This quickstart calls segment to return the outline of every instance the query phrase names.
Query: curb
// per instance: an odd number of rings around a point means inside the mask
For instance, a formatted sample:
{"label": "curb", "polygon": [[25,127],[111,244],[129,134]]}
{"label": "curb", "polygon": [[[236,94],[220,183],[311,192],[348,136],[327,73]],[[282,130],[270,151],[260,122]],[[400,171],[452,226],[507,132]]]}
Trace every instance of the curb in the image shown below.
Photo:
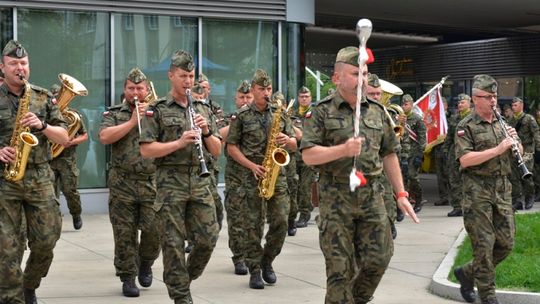
{"label": "curb", "polygon": [[[458,301],[465,302],[461,296],[458,284],[452,282],[447,279],[458,251],[458,247],[462,244],[467,234],[463,228],[456,240],[452,245],[447,254],[437,269],[433,276],[429,287],[429,291],[434,294],[442,297]],[[507,291],[497,290],[496,291],[497,298],[500,304],[535,304],[540,303],[540,293]],[[476,303],[480,303],[481,301],[478,297]]]}

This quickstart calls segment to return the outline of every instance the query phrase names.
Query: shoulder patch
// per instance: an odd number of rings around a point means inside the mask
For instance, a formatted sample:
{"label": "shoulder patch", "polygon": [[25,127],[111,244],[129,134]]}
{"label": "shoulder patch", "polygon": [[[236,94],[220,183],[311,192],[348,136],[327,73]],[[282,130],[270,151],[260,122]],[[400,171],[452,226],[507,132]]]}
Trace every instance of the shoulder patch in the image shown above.
{"label": "shoulder patch", "polygon": [[103,112],[103,117],[108,117],[110,115],[110,111],[107,111]]}
{"label": "shoulder patch", "polygon": [[145,115],[145,116],[149,117],[153,117],[154,113],[154,111],[150,109],[148,110],[146,110]]}
{"label": "shoulder patch", "polygon": [[465,135],[465,131],[463,130],[458,130],[456,134],[457,134],[458,137],[463,137]]}
{"label": "shoulder patch", "polygon": [[57,105],[58,103],[57,99],[54,97],[51,99],[52,104]]}
{"label": "shoulder patch", "polygon": [[305,118],[311,118],[312,116],[312,111],[310,111],[305,114]]}

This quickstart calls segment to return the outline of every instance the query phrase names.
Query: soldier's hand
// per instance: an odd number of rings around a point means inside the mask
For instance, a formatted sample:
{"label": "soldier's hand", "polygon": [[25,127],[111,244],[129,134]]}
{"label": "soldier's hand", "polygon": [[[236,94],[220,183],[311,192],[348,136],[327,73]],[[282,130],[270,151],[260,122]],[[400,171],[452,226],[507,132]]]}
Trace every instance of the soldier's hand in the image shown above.
{"label": "soldier's hand", "polygon": [[514,143],[514,139],[510,137],[506,137],[505,139],[498,144],[496,148],[498,152],[498,155],[500,155],[507,151],[513,144]]}
{"label": "soldier's hand", "polygon": [[0,150],[0,161],[4,163],[9,163],[15,160],[15,152],[16,152],[15,148],[11,147],[8,146],[1,149]]}
{"label": "soldier's hand", "polygon": [[407,120],[407,116],[404,114],[399,114],[398,116],[398,120],[399,124],[405,125],[403,124],[405,124]]}
{"label": "soldier's hand", "polygon": [[360,155],[363,141],[364,141],[364,137],[358,137],[354,138],[354,137],[349,139],[344,143],[345,155],[348,157],[353,157],[359,155]]}
{"label": "soldier's hand", "polygon": [[264,177],[265,173],[266,173],[266,169],[265,167],[260,165],[254,164],[254,166],[252,166],[251,170],[254,176],[257,180]]}
{"label": "soldier's hand", "polygon": [[26,127],[29,127],[35,129],[40,129],[43,127],[43,123],[35,114],[31,112],[27,112],[23,118],[21,120],[21,124]]}
{"label": "soldier's hand", "polygon": [[199,141],[200,139],[200,130],[190,130],[183,132],[183,133],[179,139],[179,149],[182,149],[186,147]]}
{"label": "soldier's hand", "polygon": [[518,135],[516,129],[512,127],[508,126],[506,126],[506,129],[509,136],[514,138],[518,138]]}
{"label": "soldier's hand", "polygon": [[208,123],[204,117],[200,114],[195,114],[194,119],[194,124],[200,129],[201,129],[204,134],[206,134],[209,132],[209,128]]}
{"label": "soldier's hand", "polygon": [[420,222],[413,208],[408,199],[409,198],[403,197],[401,197],[397,199],[397,205],[398,207],[402,212],[405,216],[409,216],[414,221],[412,222],[418,223]]}
{"label": "soldier's hand", "polygon": [[284,146],[289,142],[290,138],[289,136],[283,133],[279,133],[276,138],[276,144],[282,147]]}

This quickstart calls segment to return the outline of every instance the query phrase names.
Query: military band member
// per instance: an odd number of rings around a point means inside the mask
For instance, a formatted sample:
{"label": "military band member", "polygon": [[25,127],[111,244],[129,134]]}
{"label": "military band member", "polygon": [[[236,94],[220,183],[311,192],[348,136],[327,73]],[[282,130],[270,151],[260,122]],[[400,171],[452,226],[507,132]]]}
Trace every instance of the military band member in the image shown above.
{"label": "military band member", "polygon": [[[136,275],[141,286],[148,287],[152,284],[152,272],[151,267],[159,255],[159,232],[154,205],[156,194],[156,168],[152,159],[143,159],[139,149],[139,117],[144,117],[148,104],[142,102],[149,93],[148,80],[139,68],[134,68],[128,74],[124,83],[124,99],[122,103],[111,107],[103,114],[99,135],[100,143],[111,146],[111,161],[108,179],[109,195],[109,215],[113,230],[115,246],[115,256],[114,263],[117,275],[123,283],[122,288],[123,295],[127,297],[139,297],[139,290],[135,282]],[[141,230],[140,241],[138,235],[139,228]],[[140,101],[136,106],[135,99]]]}
{"label": "military band member", "polygon": [[[303,159],[306,164],[316,166],[320,171],[320,181],[321,193],[319,206],[320,214],[318,223],[320,246],[325,258],[327,280],[326,303],[366,303],[370,301],[387,267],[393,252],[393,243],[387,214],[383,203],[381,177],[384,169],[396,193],[398,206],[407,215],[418,221],[403,186],[397,154],[399,143],[381,104],[369,99],[363,99],[361,109],[360,132],[361,136],[354,138],[353,122],[357,99],[358,77],[363,77],[363,93],[367,82],[367,66],[363,67],[364,74],[359,75],[358,57],[359,51],[357,47],[347,47],[340,50],[337,55],[332,78],[336,86],[336,93],[320,101],[313,107],[311,117],[305,121],[301,147]],[[350,177],[354,156],[356,156],[356,167],[367,177],[367,184],[350,192]]]}
{"label": "military band member", "polygon": [[[51,147],[48,140],[58,144],[64,144],[69,140],[65,122],[58,108],[52,101],[53,96],[46,90],[31,84],[26,85],[23,79],[29,79],[30,69],[28,53],[20,43],[11,39],[2,50],[0,66],[6,80],[0,87],[0,161],[11,168],[17,176],[23,172],[12,163],[23,160],[17,154],[16,143],[11,142],[12,134],[21,132],[24,127],[35,135],[39,143],[31,149],[27,157],[26,171],[20,180],[13,179],[4,172],[0,178],[0,270],[2,276],[0,280],[0,303],[37,303],[35,290],[40,286],[42,278],[46,276],[53,259],[53,250],[60,236],[62,221],[58,202],[54,193],[54,175],[49,164],[52,158]],[[21,266],[27,236],[30,253],[23,273]],[[23,108],[27,101],[28,111],[17,121],[18,108]]]}
{"label": "military band member", "polygon": [[[437,206],[449,205],[449,166],[447,166],[448,156],[448,150],[445,149],[443,140],[443,142],[434,146],[431,151],[431,158],[435,165],[435,171],[437,178],[437,183],[438,193],[439,199],[433,203]],[[446,98],[442,96],[442,101],[446,120],[449,120],[448,108],[448,104]],[[445,142],[448,135],[447,133],[445,140]]]}
{"label": "military band member", "polygon": [[[524,113],[524,104],[522,99],[518,97],[514,97],[511,105],[514,116],[509,120],[509,124],[516,129],[517,134],[522,141],[522,145],[524,150],[523,158],[526,166],[531,173],[534,172],[534,152],[540,150],[540,131],[537,123],[532,115]],[[532,208],[535,201],[535,195],[534,182],[533,178],[522,179],[516,162],[512,162],[512,172],[510,179],[512,186],[512,203],[515,209],[519,210]],[[524,198],[523,202],[522,194]]]}
{"label": "military band member", "polygon": [[513,247],[515,231],[515,222],[511,202],[511,193],[512,185],[507,177],[511,172],[511,162],[515,161],[510,150],[512,145],[517,144],[522,153],[523,148],[513,137],[517,138],[517,131],[510,127],[506,130],[510,136],[506,138],[500,122],[494,114],[493,109],[497,102],[497,81],[488,75],[476,75],[473,79],[472,99],[475,107],[474,112],[458,123],[455,139],[456,149],[455,156],[459,161],[462,169],[463,187],[463,207],[464,226],[471,240],[473,255],[473,261],[455,269],[454,274],[461,284],[460,291],[464,300],[470,303],[475,302],[476,296],[474,289],[476,283],[482,304],[498,304],[495,292],[495,267],[509,255]]}
{"label": "military band member", "polygon": [[[208,163],[210,155],[218,158],[221,148],[220,136],[214,118],[208,105],[194,100],[192,108],[189,107],[187,90],[193,88],[195,77],[195,68],[191,54],[179,49],[172,56],[168,76],[171,83],[171,90],[166,97],[159,99],[147,112],[142,124],[143,133],[140,140],[141,154],[146,158],[155,158],[157,169],[157,194],[156,201],[161,230],[164,271],[163,277],[170,297],[177,304],[191,303],[190,283],[201,275],[209,260],[218,239],[219,227],[217,220],[214,200],[210,188],[214,186],[210,177],[200,176],[203,171],[202,160]],[[188,238],[193,244],[193,248],[186,261],[183,243]]]}
{"label": "military band member", "polygon": [[[251,88],[254,98],[252,105],[240,109],[231,123],[227,140],[227,150],[231,157],[241,165],[238,174],[243,181],[241,187],[245,187],[246,195],[244,201],[246,202],[247,218],[243,221],[246,229],[245,250],[245,260],[251,274],[249,283],[249,287],[255,289],[264,289],[264,281],[270,284],[274,284],[277,280],[272,264],[281,251],[287,232],[287,222],[289,211],[289,199],[285,173],[282,168],[276,182],[274,195],[268,200],[259,197],[258,182],[270,168],[263,167],[263,161],[267,145],[278,145],[292,150],[296,150],[296,140],[289,120],[283,112],[278,126],[272,117],[278,106],[268,101],[272,94],[272,83],[270,78],[264,70],[258,69],[252,79]],[[268,142],[269,133],[274,122],[278,127],[275,144]],[[269,227],[264,248],[260,245],[264,230],[265,218],[269,223]]]}

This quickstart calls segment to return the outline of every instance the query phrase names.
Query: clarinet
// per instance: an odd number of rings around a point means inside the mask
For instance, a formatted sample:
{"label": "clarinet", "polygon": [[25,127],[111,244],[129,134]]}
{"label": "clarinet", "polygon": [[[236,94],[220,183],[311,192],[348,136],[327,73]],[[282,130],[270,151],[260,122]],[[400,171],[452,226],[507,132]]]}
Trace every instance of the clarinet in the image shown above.
{"label": "clarinet", "polygon": [[[517,163],[519,169],[521,173],[521,179],[525,180],[530,178],[533,176],[532,175],[525,165],[524,161],[519,149],[517,142],[516,143],[515,139],[511,147],[512,152],[515,159]],[[510,136],[507,131],[507,126],[505,122],[498,111],[497,110],[495,106],[494,105],[493,110],[493,111],[501,126],[503,130],[503,135],[506,137],[510,137]]]}
{"label": "clarinet", "polygon": [[[202,146],[202,141],[200,135],[196,141],[195,145],[198,153],[198,158],[200,165],[200,172],[199,177],[208,177],[210,174],[207,167]],[[195,125],[194,121],[195,113],[193,105],[193,100],[191,95],[191,91],[187,88],[186,94],[188,101],[188,109],[189,113],[190,125],[192,130],[200,130],[198,126]]]}

